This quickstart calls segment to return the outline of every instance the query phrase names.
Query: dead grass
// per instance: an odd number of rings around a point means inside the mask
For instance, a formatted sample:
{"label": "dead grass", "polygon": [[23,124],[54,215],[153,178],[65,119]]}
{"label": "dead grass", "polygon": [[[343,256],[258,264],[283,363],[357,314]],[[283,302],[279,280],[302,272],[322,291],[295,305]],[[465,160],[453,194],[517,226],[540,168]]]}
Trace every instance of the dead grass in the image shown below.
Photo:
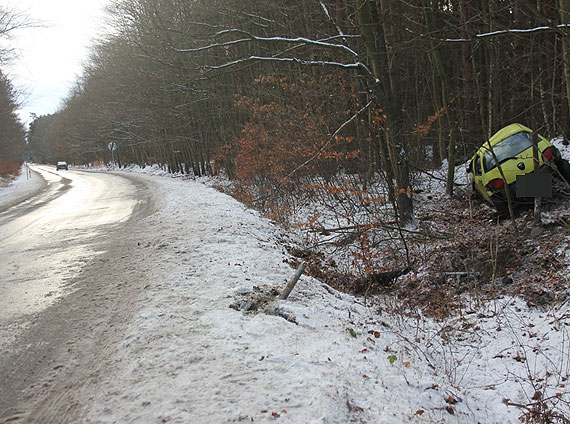
{"label": "dead grass", "polygon": [[8,178],[19,174],[20,166],[18,163],[10,160],[4,159],[0,159],[0,176],[3,178]]}

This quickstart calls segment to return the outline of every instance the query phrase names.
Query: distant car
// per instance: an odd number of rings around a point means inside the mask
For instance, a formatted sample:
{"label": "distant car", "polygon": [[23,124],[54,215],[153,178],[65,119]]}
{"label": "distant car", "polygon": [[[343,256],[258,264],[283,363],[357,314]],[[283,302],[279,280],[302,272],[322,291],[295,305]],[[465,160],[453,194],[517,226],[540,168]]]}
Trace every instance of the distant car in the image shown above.
{"label": "distant car", "polygon": [[56,170],[58,170],[63,169],[68,170],[68,164],[66,162],[62,161],[61,161],[57,163]]}
{"label": "distant car", "polygon": [[[505,212],[508,208],[505,187],[509,190],[512,199],[516,199],[516,177],[534,172],[533,153],[533,145],[532,141],[533,131],[529,128],[521,124],[511,124],[495,133],[489,140],[482,145],[474,155],[468,166],[468,173],[474,189],[485,200],[491,204],[500,212]],[[541,135],[535,133],[538,150],[539,167],[541,172],[553,172],[553,166],[557,168],[564,178],[570,182],[570,165],[567,160],[562,159],[559,150]],[[503,179],[499,170],[498,163],[506,179]]]}

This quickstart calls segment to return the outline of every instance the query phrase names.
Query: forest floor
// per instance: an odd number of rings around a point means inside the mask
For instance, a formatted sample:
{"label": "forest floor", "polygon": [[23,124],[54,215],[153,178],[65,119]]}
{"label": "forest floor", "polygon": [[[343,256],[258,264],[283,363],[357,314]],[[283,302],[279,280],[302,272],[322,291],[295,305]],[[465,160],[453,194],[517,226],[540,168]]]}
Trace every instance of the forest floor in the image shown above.
{"label": "forest floor", "polygon": [[[350,276],[337,270],[327,253],[303,250],[292,250],[293,254],[310,263],[309,271],[324,279],[333,287],[357,295],[371,295],[386,294],[397,297],[403,311],[420,308],[425,314],[436,318],[454,314],[469,302],[483,302],[505,296],[521,296],[530,306],[547,307],[570,297],[569,261],[570,257],[570,189],[558,180],[554,185],[554,197],[543,200],[542,231],[538,236],[530,237],[534,213],[531,207],[515,210],[515,220],[518,237],[510,217],[500,217],[496,211],[471,192],[470,188],[459,187],[452,198],[439,191],[426,190],[416,195],[414,232],[418,235],[406,236],[412,264],[401,277],[388,281],[359,281],[357,276]],[[404,259],[391,263],[392,269],[400,269],[406,266]]]}
{"label": "forest floor", "polygon": [[[346,248],[344,238],[331,249],[326,242],[327,235],[304,234],[304,240],[311,240],[303,246],[293,246],[289,251],[294,257],[291,263],[308,262],[307,272],[339,290],[360,296],[385,295],[397,297],[401,312],[420,310],[422,314],[437,318],[453,315],[472,301],[479,303],[505,296],[519,296],[532,307],[547,307],[570,298],[570,188],[558,178],[553,178],[553,197],[542,199],[541,230],[537,236],[531,236],[534,214],[532,205],[516,208],[514,224],[510,217],[500,216],[495,209],[473,192],[464,165],[455,168],[456,184],[453,198],[445,194],[446,163],[441,169],[417,176],[414,195],[414,223],[403,228],[406,240],[405,246],[400,243],[395,249],[393,239],[377,243],[370,253],[385,270],[400,270],[398,278],[380,279],[348,271],[349,266],[339,267],[338,251]],[[553,141],[566,159],[570,159],[570,147],[558,139]],[[406,263],[404,248],[408,251],[409,263]]]}

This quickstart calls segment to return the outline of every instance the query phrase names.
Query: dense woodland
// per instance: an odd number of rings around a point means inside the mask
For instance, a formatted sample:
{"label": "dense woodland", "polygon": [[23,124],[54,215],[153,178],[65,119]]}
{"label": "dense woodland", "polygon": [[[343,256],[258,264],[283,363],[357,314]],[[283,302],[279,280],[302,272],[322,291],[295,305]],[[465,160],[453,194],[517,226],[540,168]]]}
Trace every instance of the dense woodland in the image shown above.
{"label": "dense woodland", "polygon": [[[287,2],[219,0],[113,0],[107,10],[107,32],[94,45],[87,65],[59,113],[38,118],[32,123],[29,138],[35,160],[49,162],[64,159],[78,164],[110,161],[109,141],[118,142],[116,159],[120,164],[165,165],[170,171],[201,175],[222,171],[237,182],[244,197],[262,208],[282,214],[283,197],[297,191],[338,195],[366,191],[371,181],[386,180],[388,192],[365,195],[365,201],[393,200],[403,223],[413,217],[411,196],[414,172],[440,166],[445,159],[452,163],[464,162],[482,141],[506,124],[519,121],[550,137],[570,134],[569,104],[570,70],[569,0],[442,0],[292,0]],[[354,187],[346,187],[336,180],[340,172],[354,176]],[[449,167],[448,192],[453,193],[453,167]]]}
{"label": "dense woodland", "polygon": [[19,170],[19,166],[22,161],[22,155],[26,149],[25,142],[25,130],[16,113],[19,106],[18,102],[19,96],[8,77],[3,70],[4,65],[13,58],[14,51],[8,46],[9,40],[14,31],[28,24],[24,16],[18,13],[4,8],[0,5],[0,176],[15,175]]}

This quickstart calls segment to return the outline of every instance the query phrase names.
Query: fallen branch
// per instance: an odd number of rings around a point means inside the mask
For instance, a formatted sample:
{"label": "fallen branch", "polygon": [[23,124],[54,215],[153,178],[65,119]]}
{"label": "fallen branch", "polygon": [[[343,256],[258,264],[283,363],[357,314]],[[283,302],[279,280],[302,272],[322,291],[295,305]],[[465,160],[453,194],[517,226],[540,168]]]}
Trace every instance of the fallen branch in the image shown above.
{"label": "fallen branch", "polygon": [[[346,226],[334,228],[326,228],[322,226],[316,227],[308,227],[307,232],[326,234],[336,232],[341,233],[349,232],[350,230],[354,230],[358,233],[374,229],[397,230],[411,234],[428,237],[430,239],[439,239],[443,240],[452,239],[455,235],[443,233],[440,234],[417,231],[386,225],[386,223],[379,223],[375,224],[369,224]],[[389,222],[389,224],[393,224],[395,222]]]}

